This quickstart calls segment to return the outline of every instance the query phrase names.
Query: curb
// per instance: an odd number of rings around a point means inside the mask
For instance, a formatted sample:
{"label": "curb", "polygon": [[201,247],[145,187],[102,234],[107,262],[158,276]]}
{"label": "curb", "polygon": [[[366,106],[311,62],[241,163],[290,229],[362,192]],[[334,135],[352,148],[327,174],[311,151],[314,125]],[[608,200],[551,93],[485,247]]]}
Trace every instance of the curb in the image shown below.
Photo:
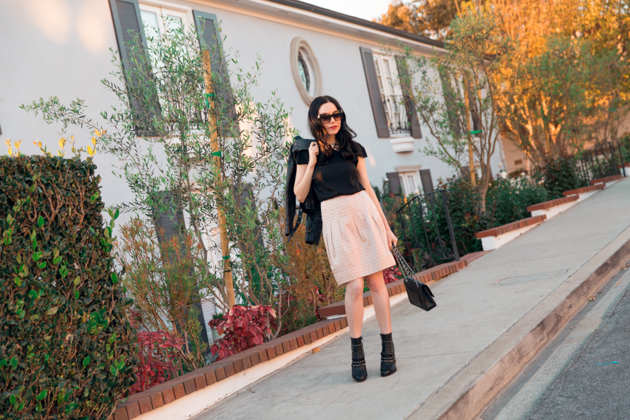
{"label": "curb", "polygon": [[[480,354],[437,392],[407,417],[407,419],[418,419],[437,418],[441,420],[474,420],[492,401],[523,369],[545,345],[549,343],[564,326],[582,307],[590,296],[612,277],[630,257],[630,228],[628,228],[599,253],[605,253],[607,248],[611,248],[615,251],[602,262],[596,262],[597,255],[584,265],[574,276],[581,270],[591,271],[582,282],[576,286],[539,321],[531,327],[526,326],[528,320],[523,318]],[[532,328],[520,339],[510,336],[510,332],[516,334],[526,328]],[[599,264],[595,267],[588,267],[589,263]],[[437,397],[440,394],[444,397],[440,402]],[[544,301],[539,306],[544,310]],[[537,316],[530,312],[527,316]],[[516,340],[513,344],[509,342]]]}

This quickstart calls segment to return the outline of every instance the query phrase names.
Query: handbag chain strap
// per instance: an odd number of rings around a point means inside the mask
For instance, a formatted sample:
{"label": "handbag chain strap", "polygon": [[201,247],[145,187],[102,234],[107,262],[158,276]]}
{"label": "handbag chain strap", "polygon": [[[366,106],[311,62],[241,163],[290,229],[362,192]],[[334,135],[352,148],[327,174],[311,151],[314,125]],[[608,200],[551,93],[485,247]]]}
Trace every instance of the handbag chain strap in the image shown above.
{"label": "handbag chain strap", "polygon": [[393,247],[393,252],[394,256],[397,261],[398,265],[402,272],[405,277],[411,277],[417,280],[414,271],[405,260],[404,258],[396,247]]}

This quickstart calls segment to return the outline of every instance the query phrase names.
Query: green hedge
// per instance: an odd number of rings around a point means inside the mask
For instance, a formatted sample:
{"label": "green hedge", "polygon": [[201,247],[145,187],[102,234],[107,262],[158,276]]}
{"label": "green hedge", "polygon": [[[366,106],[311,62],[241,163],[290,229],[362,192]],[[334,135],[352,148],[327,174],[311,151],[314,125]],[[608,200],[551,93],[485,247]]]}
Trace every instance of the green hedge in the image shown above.
{"label": "green hedge", "polygon": [[123,394],[134,382],[133,372],[137,363],[135,348],[136,338],[125,316],[126,302],[111,254],[113,221],[106,227],[102,217],[104,206],[99,196],[99,177],[95,175],[95,165],[89,161],[56,157],[4,157],[0,160],[0,419],[18,418],[25,419],[98,419],[108,417]]}

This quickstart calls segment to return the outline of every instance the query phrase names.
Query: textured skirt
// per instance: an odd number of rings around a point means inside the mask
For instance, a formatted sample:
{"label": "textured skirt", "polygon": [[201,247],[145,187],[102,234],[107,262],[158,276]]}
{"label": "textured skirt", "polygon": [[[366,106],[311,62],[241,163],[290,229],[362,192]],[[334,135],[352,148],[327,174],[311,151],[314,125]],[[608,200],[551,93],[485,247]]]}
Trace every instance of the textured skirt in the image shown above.
{"label": "textured skirt", "polygon": [[352,195],[340,196],[321,202],[321,206],[323,227],[322,231],[326,249],[332,271],[338,284],[343,284],[356,279],[362,278],[395,265],[395,261],[387,243],[386,231],[381,216],[366,191],[362,191]]}

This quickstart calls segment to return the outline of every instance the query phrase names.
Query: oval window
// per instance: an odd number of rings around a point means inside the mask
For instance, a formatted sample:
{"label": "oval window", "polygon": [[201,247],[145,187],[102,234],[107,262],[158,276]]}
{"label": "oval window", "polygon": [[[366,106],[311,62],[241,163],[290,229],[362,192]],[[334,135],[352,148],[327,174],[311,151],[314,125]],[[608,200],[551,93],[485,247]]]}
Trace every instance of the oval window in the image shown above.
{"label": "oval window", "polygon": [[318,63],[311,48],[307,42],[301,38],[297,37],[291,41],[291,68],[293,77],[299,92],[308,106],[314,98],[321,95],[322,88],[321,75]]}

